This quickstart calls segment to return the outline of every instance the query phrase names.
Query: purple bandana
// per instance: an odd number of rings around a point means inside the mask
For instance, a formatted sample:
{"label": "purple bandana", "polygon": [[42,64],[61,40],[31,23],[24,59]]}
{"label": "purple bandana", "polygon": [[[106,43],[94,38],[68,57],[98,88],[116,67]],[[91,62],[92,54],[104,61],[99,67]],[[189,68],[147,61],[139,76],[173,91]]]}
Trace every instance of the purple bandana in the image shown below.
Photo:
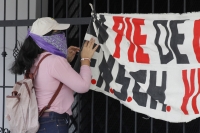
{"label": "purple bandana", "polygon": [[60,34],[57,34],[49,36],[41,36],[34,34],[29,31],[28,32],[28,36],[31,36],[32,38],[39,47],[53,54],[61,56],[65,58],[66,58],[67,52],[67,47],[66,38],[64,33]]}

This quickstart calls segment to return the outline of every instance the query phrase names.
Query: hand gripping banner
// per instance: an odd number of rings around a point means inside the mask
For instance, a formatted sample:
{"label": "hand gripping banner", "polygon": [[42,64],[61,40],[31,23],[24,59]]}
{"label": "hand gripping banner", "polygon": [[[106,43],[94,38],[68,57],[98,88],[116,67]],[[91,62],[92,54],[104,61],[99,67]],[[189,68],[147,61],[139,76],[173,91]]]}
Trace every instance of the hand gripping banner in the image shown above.
{"label": "hand gripping banner", "polygon": [[179,122],[188,122],[199,117],[200,112],[200,29],[200,12],[180,14],[101,14],[103,13],[96,14],[93,10],[91,21],[84,39],[89,41],[91,37],[95,38],[95,44],[101,44],[91,61],[92,79],[90,89],[104,94],[117,100],[122,104],[134,111],[144,114],[154,118],[176,123]]}

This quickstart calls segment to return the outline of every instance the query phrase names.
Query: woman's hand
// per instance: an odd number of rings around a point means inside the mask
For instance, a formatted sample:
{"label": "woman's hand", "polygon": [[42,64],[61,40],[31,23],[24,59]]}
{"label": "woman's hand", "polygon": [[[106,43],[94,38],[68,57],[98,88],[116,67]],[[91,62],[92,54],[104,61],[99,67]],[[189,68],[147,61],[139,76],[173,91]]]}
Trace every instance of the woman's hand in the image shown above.
{"label": "woman's hand", "polygon": [[90,66],[90,61],[94,53],[98,47],[100,45],[97,45],[94,47],[95,40],[92,38],[91,37],[90,41],[86,41],[83,46],[81,53],[81,65],[86,65]]}
{"label": "woman's hand", "polygon": [[71,62],[74,58],[76,54],[76,52],[79,52],[80,50],[80,48],[74,46],[70,46],[67,50],[67,58],[68,62]]}
{"label": "woman's hand", "polygon": [[86,41],[84,44],[83,48],[81,52],[81,58],[87,58],[91,59],[94,53],[98,47],[100,45],[97,45],[93,48],[95,40],[92,38],[91,37],[90,41]]}

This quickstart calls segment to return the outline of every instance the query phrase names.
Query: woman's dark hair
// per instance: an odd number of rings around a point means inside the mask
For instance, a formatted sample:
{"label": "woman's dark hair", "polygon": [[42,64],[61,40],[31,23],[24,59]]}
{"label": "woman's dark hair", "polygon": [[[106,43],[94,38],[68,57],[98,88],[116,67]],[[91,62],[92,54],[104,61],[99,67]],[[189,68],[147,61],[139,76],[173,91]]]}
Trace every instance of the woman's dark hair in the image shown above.
{"label": "woman's dark hair", "polygon": [[[38,47],[38,46],[30,36],[27,37],[29,38],[26,38],[20,49],[20,50],[16,59],[12,65],[12,67],[8,70],[12,71],[10,72],[14,74],[18,74],[20,75],[25,73],[25,70],[30,70],[35,61],[35,60],[38,56],[40,54],[43,52],[44,52],[44,50]],[[55,32],[55,30],[54,32],[53,30],[49,32],[42,36],[49,36],[55,34],[59,34],[60,32],[59,30]]]}
{"label": "woman's dark hair", "polygon": [[30,70],[30,69],[34,63],[35,59],[36,57],[37,59],[37,56],[43,52],[44,52],[44,50],[38,47],[38,46],[30,36],[27,38],[26,38],[20,49],[20,50],[16,59],[13,63],[11,68],[10,69],[11,73],[15,74],[19,74],[20,75],[25,73],[25,70]]}

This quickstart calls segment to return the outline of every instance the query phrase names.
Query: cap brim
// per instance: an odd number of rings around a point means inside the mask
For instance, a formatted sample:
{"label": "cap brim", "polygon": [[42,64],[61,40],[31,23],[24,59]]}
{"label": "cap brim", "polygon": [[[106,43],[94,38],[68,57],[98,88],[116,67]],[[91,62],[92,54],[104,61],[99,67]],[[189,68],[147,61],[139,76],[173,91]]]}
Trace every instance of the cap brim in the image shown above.
{"label": "cap brim", "polygon": [[65,30],[69,28],[70,26],[70,24],[60,24],[56,25],[53,29],[54,30]]}

